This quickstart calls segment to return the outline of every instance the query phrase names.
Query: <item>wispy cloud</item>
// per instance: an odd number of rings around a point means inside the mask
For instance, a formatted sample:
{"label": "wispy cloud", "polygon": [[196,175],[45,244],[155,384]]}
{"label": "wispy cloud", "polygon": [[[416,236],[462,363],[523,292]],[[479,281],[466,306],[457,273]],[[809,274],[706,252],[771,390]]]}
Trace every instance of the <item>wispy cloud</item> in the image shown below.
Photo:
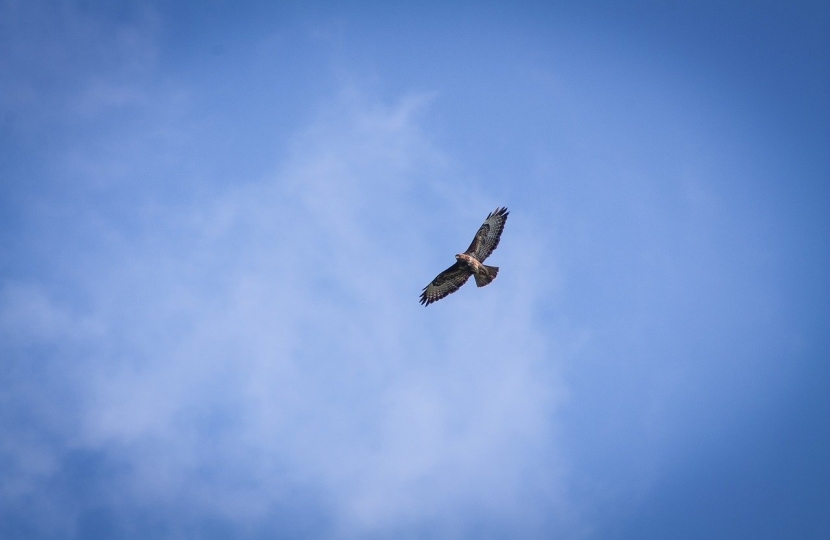
{"label": "wispy cloud", "polygon": [[[605,24],[597,9],[557,7],[470,13],[450,6],[438,25],[433,11],[302,8],[245,3],[194,9],[188,3],[122,4],[0,1],[0,249],[0,538],[196,538],[587,537],[661,530],[804,530],[807,535],[824,510],[825,396],[826,244],[822,198],[827,159],[819,149],[821,117],[816,24],[780,25],[762,13],[716,20],[706,11],[649,10]],[[417,304],[419,290],[463,249],[487,212],[504,204],[512,210],[503,241],[489,262],[503,268],[495,285],[480,290],[471,284],[427,309]],[[724,54],[737,36],[794,47],[793,35],[805,37],[792,64],[777,45]],[[722,500],[724,483],[735,484],[734,498]],[[754,510],[772,504],[774,510],[758,521]]]}
{"label": "wispy cloud", "polygon": [[[542,258],[540,243],[519,215],[510,223],[498,255],[509,261],[496,286],[481,290],[470,287],[428,310],[416,303],[421,287],[452,261],[452,254],[465,247],[485,213],[504,201],[490,200],[471,183],[446,190],[455,167],[420,131],[418,118],[432,98],[414,95],[388,105],[346,91],[295,137],[287,160],[268,178],[241,183],[207,198],[171,203],[156,201],[131,222],[110,224],[131,229],[129,236],[113,236],[107,255],[78,257],[75,286],[88,301],[82,306],[50,298],[38,282],[5,286],[3,330],[11,333],[22,312],[35,321],[32,340],[52,343],[44,357],[58,372],[57,381],[44,385],[70,385],[80,407],[66,412],[81,427],[51,448],[54,463],[69,449],[90,451],[121,470],[110,487],[143,508],[182,505],[240,526],[267,522],[294,492],[314,493],[331,537],[390,532],[406,527],[437,527],[464,533],[485,515],[495,523],[520,516],[529,523],[546,521],[552,507],[563,507],[560,459],[553,436],[553,415],[563,395],[557,365],[535,320],[536,297],[524,284]],[[50,361],[69,345],[64,328],[74,323],[95,332],[71,337],[83,352],[78,364]],[[15,384],[30,384],[31,373],[19,376]],[[528,506],[529,493],[548,493]],[[440,204],[427,207],[416,202],[427,198]],[[82,368],[84,377],[62,377]],[[13,458],[24,447],[7,449]]]}

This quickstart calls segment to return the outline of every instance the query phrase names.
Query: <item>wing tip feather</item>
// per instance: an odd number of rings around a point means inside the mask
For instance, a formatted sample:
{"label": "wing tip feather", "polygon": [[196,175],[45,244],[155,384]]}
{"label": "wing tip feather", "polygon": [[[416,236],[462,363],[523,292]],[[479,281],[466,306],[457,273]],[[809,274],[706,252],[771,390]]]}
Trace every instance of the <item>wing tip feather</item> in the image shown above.
{"label": "wing tip feather", "polygon": [[506,219],[509,214],[509,212],[506,207],[497,207],[494,211],[490,213],[486,219],[488,219],[492,217],[502,217]]}

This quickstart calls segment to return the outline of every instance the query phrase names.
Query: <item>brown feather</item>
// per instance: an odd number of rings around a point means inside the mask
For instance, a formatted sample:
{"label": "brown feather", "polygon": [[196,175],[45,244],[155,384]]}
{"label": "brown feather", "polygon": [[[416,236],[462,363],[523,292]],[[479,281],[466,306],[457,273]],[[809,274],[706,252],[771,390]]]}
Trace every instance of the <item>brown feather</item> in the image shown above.
{"label": "brown feather", "polygon": [[[501,207],[490,213],[478,230],[472,242],[464,255],[468,255],[466,262],[458,261],[442,272],[428,285],[424,288],[420,296],[420,303],[426,306],[458,290],[474,274],[471,266],[475,269],[477,286],[481,287],[491,283],[498,273],[498,267],[485,266],[486,275],[482,275],[481,263],[497,248],[509,213],[505,207]],[[455,257],[465,259],[460,254]]]}
{"label": "brown feather", "polygon": [[420,298],[421,305],[428,305],[456,291],[468,280],[472,273],[466,265],[457,262],[439,274],[429,285],[424,288]]}
{"label": "brown feather", "polygon": [[497,247],[509,213],[506,208],[502,207],[497,209],[489,214],[477,232],[469,248],[465,253],[471,255],[482,263]]}

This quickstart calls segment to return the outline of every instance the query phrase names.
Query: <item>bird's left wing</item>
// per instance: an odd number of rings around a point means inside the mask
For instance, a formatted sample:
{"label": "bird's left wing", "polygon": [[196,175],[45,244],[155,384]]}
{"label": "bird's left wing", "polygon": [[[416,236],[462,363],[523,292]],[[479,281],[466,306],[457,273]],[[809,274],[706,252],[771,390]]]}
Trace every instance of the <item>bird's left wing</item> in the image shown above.
{"label": "bird's left wing", "polygon": [[475,237],[465,253],[474,257],[482,263],[497,247],[509,213],[505,207],[497,209],[489,214],[477,232]]}
{"label": "bird's left wing", "polygon": [[467,265],[457,262],[442,272],[428,285],[424,288],[420,298],[420,304],[427,305],[441,299],[450,294],[458,290],[469,278],[472,274]]}

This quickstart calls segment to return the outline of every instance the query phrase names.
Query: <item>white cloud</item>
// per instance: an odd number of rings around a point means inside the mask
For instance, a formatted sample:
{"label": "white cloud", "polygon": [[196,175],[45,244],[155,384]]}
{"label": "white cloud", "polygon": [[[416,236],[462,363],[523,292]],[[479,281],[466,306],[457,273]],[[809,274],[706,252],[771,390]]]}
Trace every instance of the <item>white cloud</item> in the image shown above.
{"label": "white cloud", "polygon": [[[505,268],[496,285],[480,291],[471,286],[426,310],[416,302],[421,287],[452,261],[453,249],[464,249],[484,214],[503,201],[488,201],[470,182],[455,200],[436,193],[454,170],[419,131],[417,118],[425,105],[420,97],[405,99],[393,106],[360,103],[346,95],[297,138],[288,162],[269,180],[247,184],[188,207],[160,207],[133,240],[123,242],[108,261],[97,261],[84,287],[94,299],[90,317],[106,330],[95,344],[80,446],[103,450],[131,467],[127,488],[144,502],[164,504],[186,499],[233,520],[260,519],[295,486],[320,493],[335,514],[335,536],[389,530],[409,524],[457,522],[464,526],[464,512],[485,513],[493,519],[540,519],[563,500],[554,495],[527,509],[527,490],[561,493],[561,463],[552,440],[553,414],[563,394],[557,370],[534,318],[535,298],[526,283],[540,265],[539,241],[514,217],[492,262]],[[427,196],[441,201],[438,208],[411,203]]]}
{"label": "white cloud", "polygon": [[[34,277],[1,284],[0,331],[5,352],[18,346],[23,370],[4,388],[17,409],[6,409],[2,452],[8,477],[1,497],[17,505],[23,496],[43,495],[39,508],[59,508],[51,528],[65,531],[81,503],[60,501],[43,487],[64,473],[66,453],[89,452],[114,464],[119,472],[106,479],[106,495],[142,508],[182,507],[182,514],[213,514],[244,527],[266,521],[299,491],[309,494],[331,522],[329,537],[393,534],[401,528],[427,526],[453,537],[478,520],[540,522],[565,508],[563,466],[553,438],[554,414],[564,391],[546,339],[535,319],[536,302],[556,277],[542,247],[543,240],[521,213],[515,211],[492,263],[504,268],[494,285],[478,291],[473,284],[429,309],[418,305],[419,290],[465,246],[487,212],[510,201],[493,200],[422,132],[420,119],[437,95],[413,95],[389,105],[347,89],[294,137],[285,159],[268,178],[238,178],[200,189],[211,177],[210,164],[188,155],[212,117],[195,109],[199,98],[175,81],[154,85],[157,23],[151,15],[113,32],[72,11],[40,23],[71,30],[67,56],[78,65],[60,77],[73,79],[72,88],[29,88],[24,58],[34,53],[47,72],[63,53],[53,47],[15,56],[17,108],[39,125],[56,115],[73,127],[91,126],[82,140],[72,141],[46,164],[72,189],[70,198],[37,198],[34,207],[51,232],[38,240],[58,270],[60,283]],[[37,115],[24,106],[31,91],[51,98]],[[157,185],[181,181],[173,197]],[[89,195],[114,201],[99,207],[83,199]],[[221,133],[210,142],[221,148]]]}

